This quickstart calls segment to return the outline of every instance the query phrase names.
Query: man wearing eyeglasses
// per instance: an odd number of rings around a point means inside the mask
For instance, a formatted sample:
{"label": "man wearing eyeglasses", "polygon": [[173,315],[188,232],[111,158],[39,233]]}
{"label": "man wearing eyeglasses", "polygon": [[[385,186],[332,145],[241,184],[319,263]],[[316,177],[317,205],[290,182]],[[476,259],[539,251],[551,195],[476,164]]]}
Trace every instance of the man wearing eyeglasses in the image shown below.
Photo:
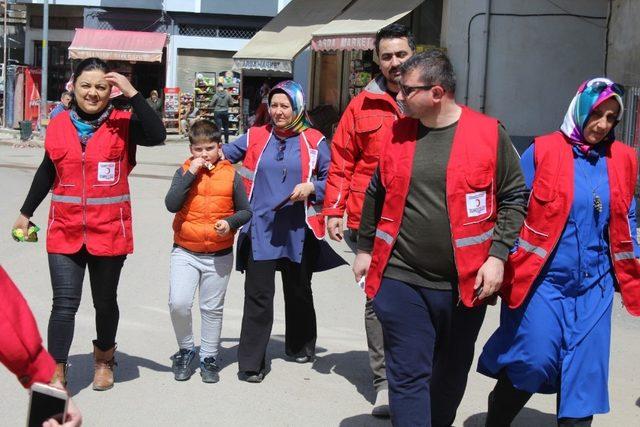
{"label": "man wearing eyeglasses", "polygon": [[[392,125],[402,114],[395,98],[399,89],[400,65],[413,55],[415,48],[415,39],[407,27],[399,24],[391,24],[381,29],[376,36],[375,44],[380,66],[381,75],[374,80],[357,96],[351,101],[341,118],[331,146],[332,152],[331,163],[327,183],[323,214],[328,216],[327,227],[329,236],[332,240],[341,241],[343,234],[343,218],[346,211],[350,241],[355,242],[359,225],[364,193],[376,168],[380,150],[386,134]],[[369,350],[370,366],[374,375],[373,384],[377,394],[372,412],[374,416],[389,416],[387,384],[384,356],[382,329],[371,305],[371,301],[367,298],[365,306],[365,326]]]}
{"label": "man wearing eyeglasses", "polygon": [[466,386],[467,376],[473,359],[474,345],[485,315],[486,304],[502,286],[505,261],[523,223],[526,206],[526,189],[517,154],[506,132],[497,120],[455,103],[456,80],[450,61],[441,50],[433,50],[413,56],[401,66],[398,100],[407,116],[395,123],[365,197],[359,233],[358,250],[353,269],[357,280],[366,275],[366,291],[383,328],[392,421],[395,426],[449,426],[453,423]]}

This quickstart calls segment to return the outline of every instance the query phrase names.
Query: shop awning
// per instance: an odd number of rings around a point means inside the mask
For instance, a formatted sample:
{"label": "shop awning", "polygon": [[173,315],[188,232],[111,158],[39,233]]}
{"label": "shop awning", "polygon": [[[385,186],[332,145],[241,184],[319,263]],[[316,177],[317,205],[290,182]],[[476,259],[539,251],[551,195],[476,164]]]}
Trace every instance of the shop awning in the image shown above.
{"label": "shop awning", "polygon": [[312,33],[328,23],[342,12],[351,2],[350,0],[292,0],[285,8],[266,25],[240,50],[233,56],[237,69],[254,69],[292,73],[292,61],[311,41]]}
{"label": "shop awning", "polygon": [[359,0],[329,23],[313,33],[312,38],[312,48],[317,51],[338,50],[373,50],[375,46],[375,35],[381,28],[402,18],[421,4],[425,0],[400,0],[396,1],[386,0]]}
{"label": "shop awning", "polygon": [[166,33],[88,29],[76,29],[74,38],[69,49],[69,59],[83,59],[91,57],[97,57],[104,60],[123,61],[158,62],[162,61],[162,50],[166,43],[167,37]]}

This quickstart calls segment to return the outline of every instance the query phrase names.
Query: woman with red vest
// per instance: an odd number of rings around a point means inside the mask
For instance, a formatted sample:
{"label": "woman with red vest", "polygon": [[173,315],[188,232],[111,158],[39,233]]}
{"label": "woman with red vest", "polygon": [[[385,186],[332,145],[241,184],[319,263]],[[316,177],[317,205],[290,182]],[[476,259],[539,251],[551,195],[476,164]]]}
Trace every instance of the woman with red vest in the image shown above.
{"label": "woman with red vest", "polygon": [[314,271],[321,271],[346,263],[322,240],[325,232],[324,218],[321,213],[330,158],[329,148],[323,135],[310,127],[306,113],[303,91],[298,83],[288,80],[275,85],[268,96],[271,125],[250,128],[247,133],[231,143],[223,146],[224,157],[232,162],[243,161],[239,174],[243,177],[253,214],[250,224],[243,228],[238,239],[237,270],[246,271],[244,309],[238,355],[241,378],[249,382],[261,382],[266,372],[265,356],[273,322],[273,303],[276,269],[282,272],[286,322],[285,353],[299,363],[307,363],[314,358],[316,337],[316,319],[310,280]]}
{"label": "woman with red vest", "polygon": [[[98,58],[88,58],[79,63],[73,75],[75,103],[71,109],[62,113],[50,122],[45,139],[45,156],[35,175],[33,182],[14,227],[26,230],[31,216],[51,189],[52,193],[47,234],[47,248],[53,291],[53,303],[48,330],[48,348],[57,363],[56,375],[65,383],[68,354],[73,337],[75,314],[79,306],[85,269],[88,264],[93,301],[96,312],[96,326],[97,338],[94,342],[95,370],[93,388],[98,391],[113,387],[113,374],[115,343],[119,314],[116,295],[121,269],[127,254],[133,252],[132,223],[128,177],[135,164],[136,145],[152,146],[162,144],[166,136],[162,122],[145,100],[123,75],[109,71],[107,64]],[[110,101],[111,88],[117,88],[131,102],[134,114],[115,109]]]}
{"label": "woman with red vest", "polygon": [[499,379],[489,398],[487,426],[508,426],[533,393],[558,393],[557,417],[559,426],[590,426],[594,414],[609,412],[607,389],[612,308],[615,288],[621,289],[623,303],[631,314],[640,315],[640,251],[637,244],[634,192],[637,174],[636,151],[615,140],[613,129],[623,115],[622,88],[607,78],[596,78],[583,83],[571,103],[560,131],[537,138],[522,157],[521,163],[531,195],[526,219],[510,261],[513,276],[502,289],[503,303],[500,326],[487,343],[479,360],[478,372]]}

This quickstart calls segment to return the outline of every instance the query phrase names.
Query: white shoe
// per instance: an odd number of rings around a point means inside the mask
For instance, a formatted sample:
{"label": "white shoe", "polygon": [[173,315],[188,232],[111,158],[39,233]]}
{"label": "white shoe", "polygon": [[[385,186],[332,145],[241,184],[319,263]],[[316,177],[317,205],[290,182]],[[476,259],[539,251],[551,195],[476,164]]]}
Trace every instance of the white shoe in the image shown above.
{"label": "white shoe", "polygon": [[371,414],[376,417],[390,417],[390,412],[389,403],[388,390],[384,389],[377,392],[376,398]]}

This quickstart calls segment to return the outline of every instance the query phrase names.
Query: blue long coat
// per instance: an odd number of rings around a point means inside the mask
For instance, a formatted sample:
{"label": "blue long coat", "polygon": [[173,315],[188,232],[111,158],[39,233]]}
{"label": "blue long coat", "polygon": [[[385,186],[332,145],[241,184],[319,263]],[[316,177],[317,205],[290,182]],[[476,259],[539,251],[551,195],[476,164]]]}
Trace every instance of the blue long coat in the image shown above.
{"label": "blue long coat", "polygon": [[[611,320],[615,281],[608,243],[608,229],[610,204],[609,183],[605,158],[606,146],[594,148],[588,156],[574,147],[574,200],[566,226],[555,250],[551,255],[524,304],[514,311],[502,304],[500,325],[485,346],[479,360],[478,372],[496,378],[503,368],[515,387],[533,393],[559,393],[558,417],[580,418],[609,411],[608,388],[608,372],[610,348]],[[521,162],[527,186],[531,188],[535,173],[533,144],[522,156]],[[629,219],[636,257],[640,255],[636,238],[635,200],[629,210]],[[593,206],[596,195],[600,198],[603,212],[598,212]]]}

